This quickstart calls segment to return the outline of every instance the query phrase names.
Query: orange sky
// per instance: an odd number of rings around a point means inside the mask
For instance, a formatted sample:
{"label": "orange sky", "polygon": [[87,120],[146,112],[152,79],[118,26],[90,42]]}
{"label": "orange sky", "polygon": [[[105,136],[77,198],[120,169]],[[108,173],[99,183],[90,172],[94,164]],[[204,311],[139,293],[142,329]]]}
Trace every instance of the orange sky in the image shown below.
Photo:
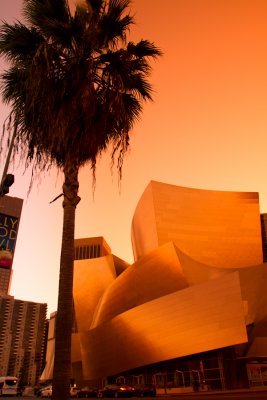
{"label": "orange sky", "polygon": [[[131,150],[125,160],[121,194],[118,189],[116,172],[111,178],[108,157],[103,157],[97,172],[97,184],[94,201],[92,197],[90,170],[82,170],[80,176],[80,193],[82,200],[77,209],[76,237],[104,236],[114,254],[129,262],[133,261],[130,237],[131,219],[139,199],[150,179],[183,186],[218,190],[259,191],[261,212],[267,212],[267,134],[267,0],[169,0],[164,3],[153,0],[133,0],[132,9],[136,17],[136,24],[131,35],[131,40],[148,39],[155,42],[164,52],[164,56],[153,65],[154,102],[145,106],[142,120],[136,126],[132,135]],[[9,194],[25,199],[13,268],[14,272],[11,293],[17,298],[48,303],[50,313],[56,309],[62,220],[61,199],[49,206],[49,201],[60,193],[62,180],[54,171],[38,183],[28,198],[29,173],[22,175],[21,170],[15,170],[16,181]],[[11,0],[0,3],[0,18],[12,21],[12,16],[19,17],[22,0]],[[7,108],[1,107],[0,123],[7,114]]]}

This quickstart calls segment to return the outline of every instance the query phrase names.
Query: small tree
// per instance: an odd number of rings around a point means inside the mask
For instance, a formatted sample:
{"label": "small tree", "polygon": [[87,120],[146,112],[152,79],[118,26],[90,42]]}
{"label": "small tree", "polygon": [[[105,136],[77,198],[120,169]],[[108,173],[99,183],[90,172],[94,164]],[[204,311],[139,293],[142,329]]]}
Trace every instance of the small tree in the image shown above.
{"label": "small tree", "polygon": [[83,4],[77,7],[75,14],[71,15],[67,0],[24,0],[24,13],[26,24],[18,22],[11,25],[3,21],[0,31],[0,53],[10,63],[10,68],[2,74],[2,90],[3,100],[11,106],[9,130],[10,135],[15,132],[15,140],[14,149],[20,154],[26,154],[26,165],[32,164],[33,171],[44,170],[49,166],[54,165],[64,172],[63,195],[63,228],[59,284],[53,388],[53,398],[59,400],[68,399],[71,370],[71,338],[73,315],[73,276],[75,209],[80,199],[78,195],[78,172],[80,167],[89,164],[94,175],[97,157],[111,144],[111,157],[117,159],[118,170],[120,175],[124,156],[129,144],[129,134],[134,124],[141,114],[143,100],[151,100],[151,86],[147,80],[150,70],[149,59],[155,58],[161,54],[159,49],[152,43],[144,39],[137,43],[127,42],[126,32],[134,22],[133,18],[127,10],[131,0],[85,0]]}

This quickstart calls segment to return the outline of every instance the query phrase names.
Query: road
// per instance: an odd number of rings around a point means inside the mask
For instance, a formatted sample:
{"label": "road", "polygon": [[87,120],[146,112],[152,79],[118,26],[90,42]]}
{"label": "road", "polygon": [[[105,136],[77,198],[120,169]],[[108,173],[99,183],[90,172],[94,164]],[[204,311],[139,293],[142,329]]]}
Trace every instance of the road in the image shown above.
{"label": "road", "polygon": [[[264,400],[262,399],[267,400],[267,391],[261,391],[257,392],[231,392],[217,393],[219,392],[213,393],[209,393],[203,394],[205,393],[197,394],[199,393],[185,394],[181,394],[174,396],[167,396],[169,400],[225,400]],[[166,397],[160,396],[162,397],[157,396],[156,400],[167,400]]]}
{"label": "road", "polygon": [[[146,397],[146,400],[225,400],[267,400],[267,391],[253,391],[249,392],[220,392],[210,393],[212,392],[204,393],[193,393],[183,394],[171,395],[152,397]],[[16,397],[13,399],[24,400],[30,400],[41,399],[37,397]],[[10,397],[1,397],[1,400],[10,400]],[[121,400],[129,400],[129,398],[121,398]],[[131,398],[134,400],[141,399],[137,398]]]}

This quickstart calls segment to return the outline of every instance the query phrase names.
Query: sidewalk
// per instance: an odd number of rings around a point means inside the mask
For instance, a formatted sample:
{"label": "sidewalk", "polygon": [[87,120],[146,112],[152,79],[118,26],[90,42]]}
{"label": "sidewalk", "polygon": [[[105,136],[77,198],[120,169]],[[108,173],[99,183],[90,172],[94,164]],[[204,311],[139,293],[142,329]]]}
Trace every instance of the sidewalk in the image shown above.
{"label": "sidewalk", "polygon": [[181,395],[189,395],[204,396],[216,394],[238,393],[243,393],[247,392],[252,393],[263,392],[267,392],[267,386],[265,387],[260,387],[248,388],[240,389],[224,390],[220,390],[200,391],[186,391],[177,393],[170,393],[172,392],[166,393],[157,393],[157,397],[160,396],[165,397],[169,397]]}

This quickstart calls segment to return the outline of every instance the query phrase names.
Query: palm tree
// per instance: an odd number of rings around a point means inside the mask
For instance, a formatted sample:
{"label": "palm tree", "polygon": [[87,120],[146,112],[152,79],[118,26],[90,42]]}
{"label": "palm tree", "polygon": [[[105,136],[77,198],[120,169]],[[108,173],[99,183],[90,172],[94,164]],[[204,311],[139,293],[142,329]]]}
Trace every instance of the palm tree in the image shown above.
{"label": "palm tree", "polygon": [[78,170],[85,165],[90,165],[94,176],[98,155],[110,148],[112,161],[116,160],[118,171],[120,177],[124,156],[129,144],[129,134],[142,111],[143,100],[151,100],[152,89],[147,79],[151,69],[149,60],[160,56],[161,52],[152,42],[143,39],[137,43],[127,42],[127,33],[134,20],[128,10],[131,0],[86,0],[76,8],[75,14],[71,15],[67,0],[24,0],[24,10],[25,24],[18,21],[13,24],[2,22],[0,30],[0,54],[6,58],[10,65],[9,69],[2,74],[2,95],[5,102],[11,105],[8,128],[9,135],[15,132],[14,154],[23,155],[27,166],[32,165],[33,172],[46,170],[48,166],[55,166],[64,172],[63,195],[63,227],[56,332],[56,343],[53,385],[53,398],[59,400],[69,398],[71,362],[70,358],[73,306],[72,289],[73,279],[75,209],[80,199],[78,195]]}

